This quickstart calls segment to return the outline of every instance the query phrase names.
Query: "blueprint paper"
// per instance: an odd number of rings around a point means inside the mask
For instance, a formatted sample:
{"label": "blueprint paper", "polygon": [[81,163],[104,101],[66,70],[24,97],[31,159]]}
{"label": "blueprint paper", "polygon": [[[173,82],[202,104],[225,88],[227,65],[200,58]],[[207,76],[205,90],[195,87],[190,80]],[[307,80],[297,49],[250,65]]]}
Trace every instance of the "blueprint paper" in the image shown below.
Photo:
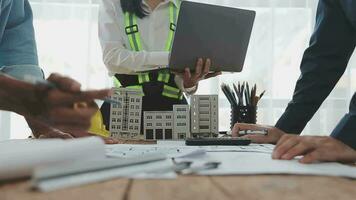
{"label": "blueprint paper", "polygon": [[351,178],[356,178],[356,167],[345,165],[338,163],[326,163],[304,164],[299,163],[297,159],[289,161],[281,160],[273,160],[270,155],[266,154],[246,152],[234,152],[220,153],[214,152],[216,153],[209,153],[203,160],[210,161],[217,161],[222,163],[217,169],[202,171],[201,170],[200,175],[245,175],[268,174],[286,174],[309,175],[336,176],[346,177]]}
{"label": "blueprint paper", "polygon": [[208,152],[248,152],[265,153],[269,154],[273,152],[274,145],[264,144],[252,144],[248,146],[186,146],[184,141],[158,141],[158,145],[131,145],[127,144],[111,145],[106,145],[106,152],[107,156],[123,158],[128,157],[134,157],[142,155],[143,156],[156,153],[161,153],[166,155],[172,158],[180,158],[196,156],[201,156]]}

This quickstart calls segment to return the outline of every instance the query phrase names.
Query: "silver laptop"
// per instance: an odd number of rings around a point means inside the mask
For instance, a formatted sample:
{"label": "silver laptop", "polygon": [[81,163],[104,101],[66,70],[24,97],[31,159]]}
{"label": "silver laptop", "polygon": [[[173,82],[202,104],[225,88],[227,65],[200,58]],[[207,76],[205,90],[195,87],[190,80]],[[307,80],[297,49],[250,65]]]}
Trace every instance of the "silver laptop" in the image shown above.
{"label": "silver laptop", "polygon": [[172,70],[178,71],[182,71],[187,67],[193,70],[195,69],[197,58],[210,58],[212,61],[212,67],[211,71],[240,72],[242,71],[251,35],[256,13],[253,11],[226,7],[206,4],[186,1],[182,1],[181,7],[176,29],[169,65]]}

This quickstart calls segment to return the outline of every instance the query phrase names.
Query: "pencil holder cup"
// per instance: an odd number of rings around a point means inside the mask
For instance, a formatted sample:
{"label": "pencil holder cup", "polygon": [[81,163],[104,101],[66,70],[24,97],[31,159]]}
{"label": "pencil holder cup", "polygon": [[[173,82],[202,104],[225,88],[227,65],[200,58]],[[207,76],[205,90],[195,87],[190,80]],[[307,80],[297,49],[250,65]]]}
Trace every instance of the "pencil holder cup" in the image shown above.
{"label": "pencil holder cup", "polygon": [[256,124],[257,120],[257,107],[253,106],[232,106],[231,109],[231,130],[237,122],[242,123]]}

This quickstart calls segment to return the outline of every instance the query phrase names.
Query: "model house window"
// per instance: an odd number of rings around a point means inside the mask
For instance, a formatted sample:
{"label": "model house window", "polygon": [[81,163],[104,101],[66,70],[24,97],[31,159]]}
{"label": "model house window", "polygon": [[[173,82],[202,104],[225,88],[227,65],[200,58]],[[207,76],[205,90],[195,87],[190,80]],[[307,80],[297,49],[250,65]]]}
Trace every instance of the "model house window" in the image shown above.
{"label": "model house window", "polygon": [[139,120],[137,119],[135,119],[135,123],[139,123]]}
{"label": "model house window", "polygon": [[141,113],[137,112],[136,111],[135,116],[139,116],[140,114]]}
{"label": "model house window", "polygon": [[112,118],[112,122],[116,122],[116,118]]}
{"label": "model house window", "polygon": [[112,114],[115,115],[118,113],[116,111],[112,111]]}
{"label": "model house window", "polygon": [[156,129],[156,138],[157,140],[162,139],[163,139],[163,129]]}
{"label": "model house window", "polygon": [[134,103],[135,101],[135,99],[133,98],[131,98],[131,102]]}
{"label": "model house window", "polygon": [[209,129],[209,126],[199,126],[200,129]]}
{"label": "model house window", "polygon": [[136,102],[139,103],[141,102],[141,99],[140,98],[136,98]]}
{"label": "model house window", "polygon": [[179,135],[179,139],[185,139],[186,138],[186,134],[184,133],[180,133]]}
{"label": "model house window", "polygon": [[130,116],[134,116],[134,112],[130,112]]}
{"label": "model house window", "polygon": [[135,109],[135,106],[133,105],[130,106],[131,109]]}
{"label": "model house window", "polygon": [[148,119],[152,119],[154,117],[150,116],[145,117]]}
{"label": "model house window", "polygon": [[172,126],[171,122],[167,122],[166,125],[167,126]]}
{"label": "model house window", "polygon": [[177,126],[186,126],[186,123],[177,123]]}
{"label": "model house window", "polygon": [[132,119],[130,119],[130,123],[133,123],[135,121]]}
{"label": "model house window", "polygon": [[165,129],[165,139],[169,140],[173,139],[173,136],[172,129]]}
{"label": "model house window", "polygon": [[157,115],[156,118],[157,119],[162,119],[162,116],[161,115]]}
{"label": "model house window", "polygon": [[167,119],[171,119],[171,115],[167,115],[166,118]]}
{"label": "model house window", "polygon": [[139,105],[136,105],[136,108],[137,110],[141,108],[140,107]]}
{"label": "model house window", "polygon": [[154,139],[154,136],[153,129],[147,129],[146,132],[146,139]]}
{"label": "model house window", "polygon": [[112,125],[111,128],[114,129],[117,127],[114,125]]}
{"label": "model house window", "polygon": [[119,118],[118,117],[117,122],[121,122],[121,119]]}
{"label": "model house window", "polygon": [[162,123],[156,123],[156,126],[162,126]]}
{"label": "model house window", "polygon": [[133,126],[129,126],[129,129],[132,130],[133,130]]}
{"label": "model house window", "polygon": [[147,123],[146,126],[151,127],[152,125],[152,123]]}

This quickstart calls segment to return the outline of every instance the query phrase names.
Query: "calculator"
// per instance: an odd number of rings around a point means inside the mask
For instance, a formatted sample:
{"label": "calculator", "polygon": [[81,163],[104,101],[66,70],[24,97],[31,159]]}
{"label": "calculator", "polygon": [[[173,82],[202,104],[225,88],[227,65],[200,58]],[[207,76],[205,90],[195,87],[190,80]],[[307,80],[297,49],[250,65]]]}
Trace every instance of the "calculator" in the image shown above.
{"label": "calculator", "polygon": [[251,140],[250,139],[242,138],[187,138],[185,144],[188,146],[246,146],[250,144],[251,142]]}

